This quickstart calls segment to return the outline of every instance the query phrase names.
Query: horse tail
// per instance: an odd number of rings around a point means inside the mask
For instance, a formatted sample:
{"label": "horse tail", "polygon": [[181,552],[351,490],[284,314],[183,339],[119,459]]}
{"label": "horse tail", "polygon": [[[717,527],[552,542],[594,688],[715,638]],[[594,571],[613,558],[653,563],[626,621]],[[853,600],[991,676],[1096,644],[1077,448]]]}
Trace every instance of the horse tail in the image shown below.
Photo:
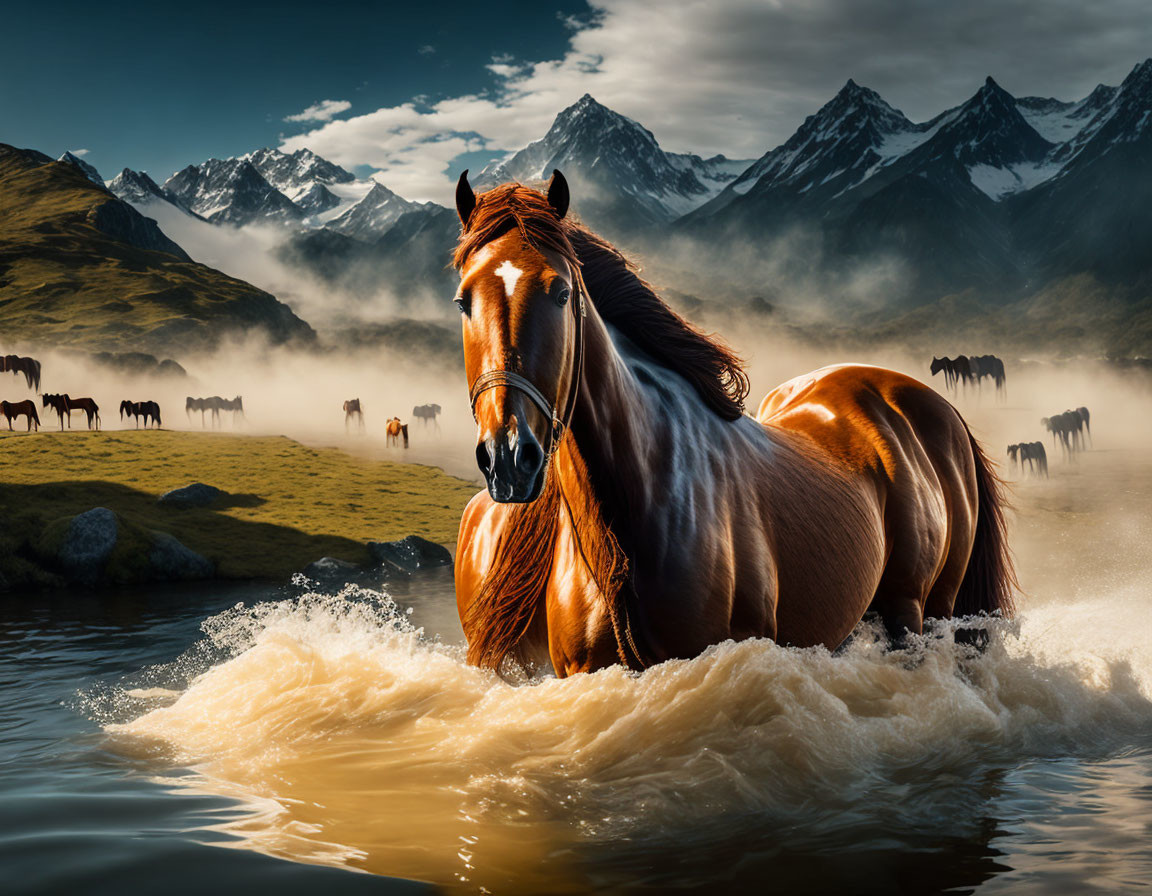
{"label": "horse tail", "polygon": [[977,491],[977,520],[973,545],[966,570],[953,607],[953,616],[1000,613],[1007,618],[1014,614],[1013,594],[1018,585],[1007,541],[1005,510],[1004,484],[996,474],[979,444],[969,431],[968,436],[975,466]]}

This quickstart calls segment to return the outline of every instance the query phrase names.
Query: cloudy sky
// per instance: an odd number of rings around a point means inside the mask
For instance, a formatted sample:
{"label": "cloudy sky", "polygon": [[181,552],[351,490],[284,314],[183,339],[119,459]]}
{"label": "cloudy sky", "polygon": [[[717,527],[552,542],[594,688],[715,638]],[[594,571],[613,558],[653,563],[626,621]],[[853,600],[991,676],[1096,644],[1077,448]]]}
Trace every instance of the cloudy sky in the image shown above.
{"label": "cloudy sky", "polygon": [[1135,64],[1152,55],[1152,5],[1145,0],[968,0],[964,4],[919,0],[597,0],[591,3],[433,2],[396,6],[382,3],[202,2],[180,7],[122,2],[74,4],[61,0],[10,9],[0,34],[0,140],[52,153],[82,149],[107,178],[125,166],[147,170],[160,180],[191,161],[239,154],[263,145],[302,146],[377,178],[409,198],[448,201],[454,172],[513,150],[542,135],[557,112],[586,92],[650,128],[666,149],[753,158],[782,141],[850,77],[874,89],[916,121],[967,99],[989,74],[1013,94],[1079,99],[1099,83],[1118,83]]}

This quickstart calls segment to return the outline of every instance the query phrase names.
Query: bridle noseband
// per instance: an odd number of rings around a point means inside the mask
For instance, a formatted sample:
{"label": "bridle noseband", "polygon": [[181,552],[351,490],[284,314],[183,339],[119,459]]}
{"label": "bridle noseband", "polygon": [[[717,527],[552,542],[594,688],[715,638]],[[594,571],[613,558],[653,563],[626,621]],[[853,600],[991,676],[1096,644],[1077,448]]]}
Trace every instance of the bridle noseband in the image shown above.
{"label": "bridle noseband", "polygon": [[559,446],[570,425],[578,395],[583,368],[584,348],[584,322],[586,311],[583,284],[578,272],[574,272],[574,287],[575,295],[570,302],[574,311],[576,327],[576,340],[574,369],[563,418],[560,414],[560,405],[551,403],[538,387],[525,377],[513,371],[501,368],[489,370],[480,374],[470,387],[470,403],[474,419],[476,419],[476,403],[480,395],[493,388],[502,387],[515,389],[525,395],[543,414],[549,422],[549,431],[543,449],[546,457],[550,457]]}

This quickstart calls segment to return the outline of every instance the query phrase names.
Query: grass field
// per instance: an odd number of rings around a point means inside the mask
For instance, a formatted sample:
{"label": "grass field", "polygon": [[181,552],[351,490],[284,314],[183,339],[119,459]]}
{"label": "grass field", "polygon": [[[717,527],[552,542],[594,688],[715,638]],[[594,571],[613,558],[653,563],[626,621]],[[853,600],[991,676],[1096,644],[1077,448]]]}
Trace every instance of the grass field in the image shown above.
{"label": "grass field", "polygon": [[[234,578],[283,577],[326,555],[358,563],[369,562],[366,541],[394,540],[413,533],[441,543],[455,542],[461,512],[477,487],[429,466],[360,459],[333,448],[311,448],[287,438],[144,430],[139,431],[7,433],[0,434],[0,508],[4,508],[6,526],[0,528],[0,572],[12,586],[43,583],[43,573],[35,567],[33,546],[51,521],[103,506],[146,528],[167,532],[216,563],[219,576]],[[160,493],[200,481],[231,493],[207,509],[177,509],[156,503]]]}

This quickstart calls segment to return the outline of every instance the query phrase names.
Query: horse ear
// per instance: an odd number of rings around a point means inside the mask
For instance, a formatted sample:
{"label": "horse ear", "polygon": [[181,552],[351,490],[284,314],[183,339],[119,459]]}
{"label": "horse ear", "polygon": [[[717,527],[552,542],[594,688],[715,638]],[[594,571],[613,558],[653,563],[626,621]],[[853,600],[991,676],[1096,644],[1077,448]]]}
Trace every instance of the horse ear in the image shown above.
{"label": "horse ear", "polygon": [[566,179],[558,169],[554,169],[547,191],[547,200],[556,213],[558,219],[563,219],[569,207],[570,201],[570,192]]}
{"label": "horse ear", "polygon": [[456,188],[456,207],[462,226],[466,229],[470,217],[476,206],[476,196],[468,181],[468,169],[464,169],[459,179]]}

